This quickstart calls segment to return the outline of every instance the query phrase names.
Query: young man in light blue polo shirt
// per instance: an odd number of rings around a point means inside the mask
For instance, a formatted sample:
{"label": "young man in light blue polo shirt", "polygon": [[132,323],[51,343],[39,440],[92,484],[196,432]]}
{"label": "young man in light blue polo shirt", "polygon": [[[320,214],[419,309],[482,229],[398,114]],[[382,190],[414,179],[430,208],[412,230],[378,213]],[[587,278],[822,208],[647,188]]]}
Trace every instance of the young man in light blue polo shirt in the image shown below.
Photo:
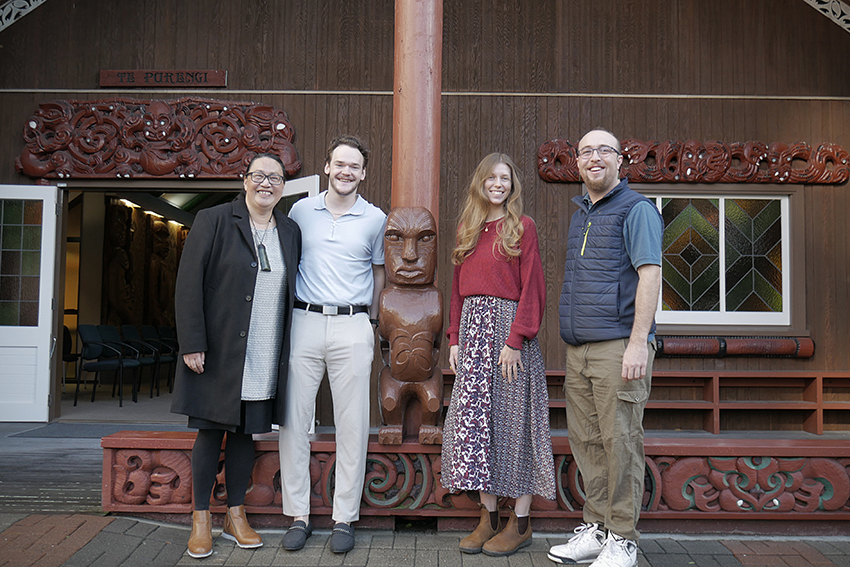
{"label": "young man in light blue polo shirt", "polygon": [[301,549],[312,532],[310,517],[310,449],[309,434],[314,416],[316,395],[326,369],[332,395],[336,432],[336,476],[333,509],[334,527],[330,542],[331,552],[345,553],[354,547],[354,530],[350,523],[358,520],[361,496],[363,488],[370,421],[370,382],[375,336],[373,321],[377,320],[378,296],[385,283],[383,239],[387,215],[357,194],[358,185],[365,179],[369,150],[354,136],[341,136],[330,142],[324,171],[329,178],[328,189],[317,196],[300,200],[291,208],[290,216],[302,230],[302,253],[296,281],[296,298],[291,331],[291,350],[284,422],[279,438],[283,513],[295,518],[283,539],[283,548],[289,550]]}

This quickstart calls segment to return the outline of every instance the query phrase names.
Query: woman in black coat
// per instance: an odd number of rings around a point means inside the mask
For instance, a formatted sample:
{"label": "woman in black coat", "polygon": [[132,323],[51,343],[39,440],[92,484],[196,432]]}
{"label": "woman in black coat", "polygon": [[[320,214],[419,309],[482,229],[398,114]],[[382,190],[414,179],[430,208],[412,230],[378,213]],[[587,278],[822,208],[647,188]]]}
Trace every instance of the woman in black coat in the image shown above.
{"label": "woman in black coat", "polygon": [[188,545],[191,557],[205,557],[213,553],[209,506],[217,472],[222,440],[226,434],[225,458],[227,505],[223,535],[245,548],[261,547],[262,539],[248,524],[243,506],[254,458],[253,434],[270,432],[272,423],[282,424],[289,355],[289,333],[301,239],[299,226],[275,208],[283,194],[284,170],[281,160],[274,154],[260,154],[251,161],[244,177],[244,191],[232,202],[199,212],[185,243],[178,272],[175,299],[178,337],[182,355],[175,384],[172,412],[189,415],[188,426],[199,430],[192,454],[194,512],[192,533]]}

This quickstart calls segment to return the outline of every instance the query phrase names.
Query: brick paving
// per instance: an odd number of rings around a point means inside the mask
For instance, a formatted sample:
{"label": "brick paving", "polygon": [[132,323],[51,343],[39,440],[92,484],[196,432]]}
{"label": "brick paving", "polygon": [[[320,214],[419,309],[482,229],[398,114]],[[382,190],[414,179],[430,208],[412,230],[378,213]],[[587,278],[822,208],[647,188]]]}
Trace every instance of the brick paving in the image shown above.
{"label": "brick paving", "polygon": [[[83,514],[0,514],[0,567],[117,567],[219,565],[228,566],[256,566],[449,567],[524,567],[555,566],[547,557],[548,547],[565,541],[566,535],[537,534],[530,546],[510,557],[502,558],[461,554],[457,549],[462,534],[357,529],[355,550],[344,555],[332,554],[328,548],[329,530],[317,530],[302,551],[288,552],[280,547],[283,532],[279,529],[260,530],[266,545],[258,549],[246,550],[219,536],[221,530],[214,530],[214,555],[199,561],[185,554],[190,527],[122,517],[111,517]],[[644,534],[638,561],[639,567],[850,567],[850,536],[793,541],[776,538],[744,538],[738,539],[686,536],[664,536]]]}
{"label": "brick paving", "polygon": [[[23,424],[0,424],[0,567],[115,567],[195,565],[257,566],[450,567],[554,567],[547,557],[548,547],[565,542],[568,534],[536,534],[532,545],[507,558],[460,554],[457,548],[463,534],[403,529],[396,531],[357,529],[355,550],[342,556],[328,550],[329,530],[317,530],[302,551],[288,552],[281,549],[282,529],[260,530],[266,545],[255,550],[243,550],[221,537],[216,537],[213,556],[199,561],[185,554],[190,527],[119,516],[104,516],[100,509],[101,448],[99,438],[40,438],[12,436],[35,426]],[[793,538],[684,536],[644,533],[637,564],[641,567],[793,567],[850,566],[850,522],[842,522],[828,532],[841,535],[841,524],[847,523],[846,536]]]}

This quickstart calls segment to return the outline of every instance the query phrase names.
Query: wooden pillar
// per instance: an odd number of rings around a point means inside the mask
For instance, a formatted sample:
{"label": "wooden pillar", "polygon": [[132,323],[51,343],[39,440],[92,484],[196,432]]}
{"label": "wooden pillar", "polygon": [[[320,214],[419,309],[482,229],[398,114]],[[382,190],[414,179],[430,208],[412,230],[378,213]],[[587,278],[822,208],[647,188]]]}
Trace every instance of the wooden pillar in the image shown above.
{"label": "wooden pillar", "polygon": [[442,25],[443,13],[442,0],[395,0],[395,15],[393,125],[392,206],[421,206],[430,210],[436,221],[439,217],[440,149]]}

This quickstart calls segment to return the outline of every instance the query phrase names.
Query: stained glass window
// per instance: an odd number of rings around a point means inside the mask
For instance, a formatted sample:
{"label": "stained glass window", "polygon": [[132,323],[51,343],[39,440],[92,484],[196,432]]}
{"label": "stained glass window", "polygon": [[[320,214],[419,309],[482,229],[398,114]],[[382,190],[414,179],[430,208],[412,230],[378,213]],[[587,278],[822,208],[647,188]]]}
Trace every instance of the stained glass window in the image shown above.
{"label": "stained glass window", "polygon": [[790,319],[789,300],[789,279],[787,271],[789,218],[787,197],[745,197],[739,198],[704,196],[673,197],[655,197],[665,223],[662,255],[662,291],[656,320],[661,323],[770,325],[788,325]]}
{"label": "stained glass window", "polygon": [[42,227],[42,200],[0,200],[0,325],[11,326],[37,326],[38,321]]}

